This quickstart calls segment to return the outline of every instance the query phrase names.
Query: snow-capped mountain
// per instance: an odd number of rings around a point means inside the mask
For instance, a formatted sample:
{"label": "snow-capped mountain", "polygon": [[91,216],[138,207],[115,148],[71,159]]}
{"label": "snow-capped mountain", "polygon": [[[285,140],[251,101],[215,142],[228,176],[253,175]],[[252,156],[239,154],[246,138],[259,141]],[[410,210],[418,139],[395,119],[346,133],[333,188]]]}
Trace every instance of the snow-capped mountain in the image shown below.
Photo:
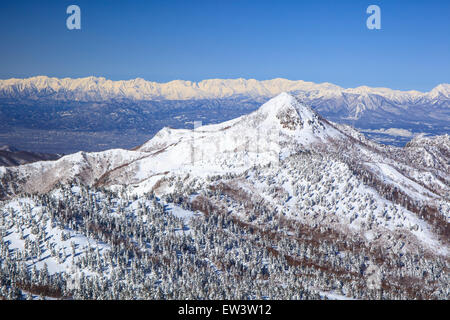
{"label": "snow-capped mountain", "polygon": [[[291,94],[281,93],[251,113],[223,123],[198,127],[193,130],[164,128],[149,141],[131,151],[118,149],[95,153],[79,153],[66,156],[56,161],[41,162],[10,168],[0,167],[0,208],[3,212],[4,237],[17,252],[16,259],[30,254],[21,252],[26,235],[44,221],[46,226],[33,233],[32,241],[49,237],[61,251],[70,250],[67,239],[56,240],[60,230],[70,230],[67,237],[73,239],[73,257],[82,250],[85,258],[68,260],[55,253],[47,257],[53,273],[66,272],[68,284],[58,284],[65,294],[79,297],[120,296],[121,288],[94,293],[86,288],[86,280],[80,281],[80,272],[88,273],[100,289],[113,278],[122,280],[130,293],[135,290],[140,297],[152,296],[189,297],[175,289],[178,280],[183,288],[200,279],[195,274],[202,274],[207,284],[198,289],[198,297],[232,297],[233,293],[210,288],[220,283],[222,288],[245,288],[251,297],[287,297],[299,291],[299,278],[309,297],[339,289],[342,295],[355,298],[382,297],[426,297],[445,298],[449,283],[445,270],[449,255],[450,186],[448,182],[449,136],[435,138],[417,137],[405,148],[383,146],[369,140],[353,128],[328,121]],[[158,282],[143,288],[138,265]],[[21,219],[32,222],[29,229],[14,226]],[[124,249],[128,258],[122,263],[116,255]],[[167,215],[166,209],[185,218],[181,221]],[[99,249],[95,253],[84,244],[90,241]],[[27,262],[43,269],[43,261]],[[237,274],[244,279],[236,286]],[[147,266],[157,260],[158,267]],[[342,281],[342,286],[335,285],[335,281]],[[428,152],[421,161],[423,150]],[[408,158],[419,158],[414,163]],[[191,267],[179,268],[185,263]]]}
{"label": "snow-capped mountain", "polygon": [[[375,95],[400,103],[416,103],[424,99],[430,100],[439,98],[450,99],[450,84],[440,84],[428,93],[416,91],[402,91],[385,88],[372,88],[365,86],[347,89],[328,83],[319,84],[299,80],[295,81],[280,78],[271,80],[260,81],[252,79],[213,79],[197,82],[177,80],[166,83],[151,82],[140,78],[124,81],[116,81],[108,80],[102,77],[92,77],[75,79],[69,78],[60,79],[43,76],[38,76],[26,79],[16,79],[0,80],[0,94],[1,98],[20,99],[35,99],[48,98],[59,100],[94,101],[116,99],[151,100],[180,100],[203,99],[217,99],[239,97],[243,96],[251,98],[265,97],[270,98],[283,92],[304,93],[309,99],[346,97],[344,95],[353,95],[364,97]],[[375,104],[374,100],[367,108],[373,108]]]}

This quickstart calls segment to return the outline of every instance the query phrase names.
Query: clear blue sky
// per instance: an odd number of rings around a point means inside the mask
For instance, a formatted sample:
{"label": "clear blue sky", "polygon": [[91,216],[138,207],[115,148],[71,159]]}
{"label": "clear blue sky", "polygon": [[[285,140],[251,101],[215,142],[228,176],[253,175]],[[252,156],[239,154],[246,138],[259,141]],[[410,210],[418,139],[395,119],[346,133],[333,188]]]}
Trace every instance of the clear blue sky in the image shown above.
{"label": "clear blue sky", "polygon": [[[38,75],[65,77],[103,76],[115,80],[141,77],[148,80],[162,82],[179,79],[196,81],[211,78],[253,78],[261,80],[280,77],[318,82],[330,82],[346,87],[365,85],[427,91],[439,83],[450,82],[450,0],[413,1],[371,1],[347,0],[333,1],[269,0],[129,0],[125,1],[103,0],[27,0],[2,0],[0,6],[0,78],[23,77]],[[82,31],[69,31],[66,27],[66,7],[71,4],[80,5],[82,12]],[[372,3],[381,7],[382,30],[367,30],[366,25],[366,9]]]}

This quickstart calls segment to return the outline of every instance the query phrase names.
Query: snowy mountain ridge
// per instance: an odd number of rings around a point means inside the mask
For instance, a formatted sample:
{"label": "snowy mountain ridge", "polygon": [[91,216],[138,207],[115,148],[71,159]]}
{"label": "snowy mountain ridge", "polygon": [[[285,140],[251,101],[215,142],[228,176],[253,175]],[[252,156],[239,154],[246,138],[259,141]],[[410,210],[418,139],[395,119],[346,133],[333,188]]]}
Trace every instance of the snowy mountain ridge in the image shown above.
{"label": "snowy mountain ridge", "polygon": [[129,80],[114,81],[101,77],[89,77],[76,79],[68,78],[61,79],[44,76],[38,76],[25,79],[14,79],[0,80],[0,96],[4,98],[27,98],[31,99],[44,98],[49,98],[57,100],[72,100],[81,101],[119,99],[148,100],[179,100],[229,98],[239,96],[244,96],[252,98],[261,97],[272,97],[282,92],[304,92],[319,97],[341,96],[347,94],[367,95],[374,94],[401,101],[408,101],[413,102],[422,99],[434,99],[441,96],[447,99],[450,97],[450,84],[440,84],[429,92],[425,93],[413,90],[409,91],[394,90],[386,88],[372,88],[365,86],[345,89],[336,85],[328,83],[317,84],[300,80],[294,81],[280,78],[260,81],[253,79],[211,79],[198,82],[176,80],[165,83],[150,82],[140,78]]}

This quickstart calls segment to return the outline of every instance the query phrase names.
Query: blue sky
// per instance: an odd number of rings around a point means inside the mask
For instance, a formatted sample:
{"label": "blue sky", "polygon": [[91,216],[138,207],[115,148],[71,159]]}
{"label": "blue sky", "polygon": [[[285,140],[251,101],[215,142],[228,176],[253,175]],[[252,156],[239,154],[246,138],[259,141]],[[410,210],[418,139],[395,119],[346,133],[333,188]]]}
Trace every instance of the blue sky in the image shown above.
{"label": "blue sky", "polygon": [[[0,6],[0,78],[23,77],[38,75],[65,77],[103,76],[115,80],[140,77],[149,80],[161,82],[180,79],[196,81],[211,78],[253,78],[261,80],[279,77],[318,82],[330,82],[346,87],[364,85],[428,91],[439,83],[450,82],[450,1],[394,1],[376,1],[342,0],[338,1],[264,0],[129,0],[125,1],[103,0],[39,0],[2,0]],[[78,4],[82,12],[82,30],[70,31],[66,28],[66,7],[71,4]],[[367,30],[366,25],[366,9],[371,3],[381,7],[382,30]]]}

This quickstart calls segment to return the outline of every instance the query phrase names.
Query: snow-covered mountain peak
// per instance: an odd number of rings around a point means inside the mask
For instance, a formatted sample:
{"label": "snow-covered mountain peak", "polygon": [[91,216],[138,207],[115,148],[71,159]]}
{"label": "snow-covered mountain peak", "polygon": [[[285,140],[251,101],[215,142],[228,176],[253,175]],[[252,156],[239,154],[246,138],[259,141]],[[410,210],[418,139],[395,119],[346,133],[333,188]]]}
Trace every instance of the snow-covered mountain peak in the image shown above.
{"label": "snow-covered mountain peak", "polygon": [[271,112],[276,112],[280,111],[284,109],[300,108],[307,107],[303,105],[300,105],[299,101],[292,95],[286,92],[283,92],[278,95],[270,100],[259,108],[260,111]]}
{"label": "snow-covered mountain peak", "polygon": [[283,92],[260,107],[255,114],[255,116],[263,115],[264,121],[266,125],[272,126],[276,124],[278,125],[280,129],[285,129],[293,131],[300,130],[306,127],[320,126],[319,116],[308,106],[302,103],[295,97],[285,92]]}
{"label": "snow-covered mountain peak", "polygon": [[441,95],[447,98],[449,98],[450,96],[450,84],[445,83],[437,86],[430,91],[430,96],[435,97],[437,97]]}
{"label": "snow-covered mountain peak", "polygon": [[[345,138],[346,136],[320,117],[316,112],[293,96],[287,93],[282,93],[264,104],[254,112],[229,121],[218,124],[202,126],[194,130],[163,128],[149,141],[136,150],[157,155],[170,154],[178,150],[177,159],[184,163],[192,162],[195,156],[203,153],[202,161],[210,163],[221,162],[229,156],[233,158],[246,158],[255,156],[258,160],[266,161],[268,153],[271,159],[277,159],[280,154],[291,154],[300,145],[307,148],[317,142],[325,142],[330,138]],[[179,154],[184,154],[186,158],[183,162]],[[187,151],[180,152],[180,148]]]}

